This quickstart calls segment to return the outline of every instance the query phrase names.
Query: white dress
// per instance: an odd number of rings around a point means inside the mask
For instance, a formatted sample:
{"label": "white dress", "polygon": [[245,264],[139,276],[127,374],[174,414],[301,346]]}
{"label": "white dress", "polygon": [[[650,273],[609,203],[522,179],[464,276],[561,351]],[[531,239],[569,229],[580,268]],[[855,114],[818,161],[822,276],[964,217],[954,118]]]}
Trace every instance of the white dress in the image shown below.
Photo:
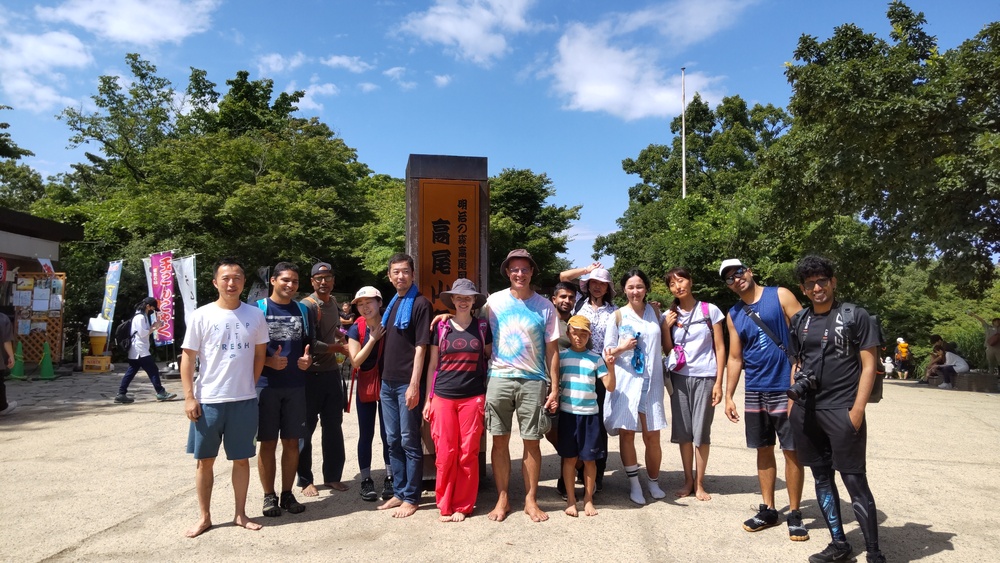
{"label": "white dress", "polygon": [[664,406],[664,389],[661,333],[659,321],[652,307],[647,304],[641,319],[629,305],[621,309],[621,325],[617,326],[614,314],[608,321],[604,341],[605,348],[617,347],[620,338],[625,339],[639,333],[641,347],[645,356],[643,374],[637,374],[633,366],[634,350],[625,351],[617,357],[614,365],[616,381],[615,391],[608,393],[605,398],[604,422],[609,435],[618,435],[618,430],[642,431],[639,420],[640,400],[643,395],[643,387],[648,386],[641,410],[645,415],[648,432],[667,428]]}

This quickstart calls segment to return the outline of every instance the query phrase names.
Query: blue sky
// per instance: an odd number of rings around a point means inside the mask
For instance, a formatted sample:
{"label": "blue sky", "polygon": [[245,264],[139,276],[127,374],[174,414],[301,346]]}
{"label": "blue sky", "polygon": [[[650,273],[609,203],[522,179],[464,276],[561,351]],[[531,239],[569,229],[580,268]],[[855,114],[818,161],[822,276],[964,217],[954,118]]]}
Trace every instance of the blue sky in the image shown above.
{"label": "blue sky", "polygon": [[[82,159],[82,149],[67,150],[68,128],[54,116],[69,105],[92,111],[98,75],[125,75],[124,54],[138,51],[183,93],[191,67],[203,69],[220,88],[241,69],[274,80],[276,91],[303,89],[308,93],[299,105],[302,116],[318,116],[358,151],[359,159],[377,172],[403,178],[409,153],[488,156],[491,176],[506,168],[526,168],[549,175],[557,192],[555,204],[583,205],[581,221],[574,227],[568,258],[576,265],[589,264],[594,236],[616,230],[615,221],[627,207],[627,189],[638,180],[621,172],[621,159],[636,156],[647,144],[670,142],[669,122],[681,109],[680,67],[686,67],[688,100],[697,91],[714,104],[727,95],[738,94],[748,101],[786,106],[791,91],[782,72],[803,32],[827,39],[838,25],[851,22],[888,39],[885,2],[870,0],[811,2],[784,0],[676,0],[643,2],[500,0],[301,0],[286,3],[251,0],[69,0],[36,2],[0,1],[0,104],[14,107],[0,113],[16,143],[37,155],[23,160],[45,175],[62,172]],[[997,0],[911,0],[910,7],[924,13],[943,50],[955,46],[1000,17]]]}

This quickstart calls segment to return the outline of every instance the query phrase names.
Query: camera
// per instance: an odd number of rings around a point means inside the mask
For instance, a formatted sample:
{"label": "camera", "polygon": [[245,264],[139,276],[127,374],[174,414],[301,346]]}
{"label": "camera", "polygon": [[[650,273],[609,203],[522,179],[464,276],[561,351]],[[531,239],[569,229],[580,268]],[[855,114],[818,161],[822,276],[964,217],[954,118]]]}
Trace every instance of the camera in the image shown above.
{"label": "camera", "polygon": [[794,382],[786,393],[790,399],[797,401],[803,398],[810,392],[814,390],[818,387],[818,382],[815,373],[810,369],[801,369],[796,373]]}

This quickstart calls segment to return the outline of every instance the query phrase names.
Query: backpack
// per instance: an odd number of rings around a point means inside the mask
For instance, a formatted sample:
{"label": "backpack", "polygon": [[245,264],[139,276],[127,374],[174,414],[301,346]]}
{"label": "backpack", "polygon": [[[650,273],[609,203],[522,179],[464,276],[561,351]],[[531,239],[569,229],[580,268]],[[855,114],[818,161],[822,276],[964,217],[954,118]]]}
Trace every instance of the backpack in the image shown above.
{"label": "backpack", "polygon": [[133,332],[131,328],[134,317],[140,313],[136,313],[131,317],[129,317],[120,322],[115,328],[112,335],[112,349],[127,355],[131,347],[137,332]]}
{"label": "backpack", "polygon": [[[853,345],[860,350],[860,341],[856,327],[855,312],[857,305],[850,303],[840,303],[840,309],[846,331],[846,336]],[[796,336],[800,337],[806,315],[811,309],[805,307],[792,317],[790,324]],[[873,403],[880,402],[882,396],[883,378],[876,376],[874,384],[868,402]],[[876,348],[884,343],[884,335],[877,315],[869,314],[873,324],[876,328],[877,334]],[[876,365],[879,361],[876,353]]]}
{"label": "backpack", "polygon": [[905,360],[909,359],[909,344],[904,342],[897,345],[900,360]]}

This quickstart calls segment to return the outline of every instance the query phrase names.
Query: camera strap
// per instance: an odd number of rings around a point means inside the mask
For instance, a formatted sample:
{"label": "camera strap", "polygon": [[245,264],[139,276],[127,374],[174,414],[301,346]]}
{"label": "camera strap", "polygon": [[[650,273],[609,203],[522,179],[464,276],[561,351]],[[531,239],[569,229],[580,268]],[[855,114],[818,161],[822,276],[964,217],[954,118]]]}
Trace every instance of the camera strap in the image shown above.
{"label": "camera strap", "polygon": [[743,311],[787,357],[790,363],[794,363],[795,359],[789,352],[784,344],[764,322],[757,313],[747,304],[743,301]]}
{"label": "camera strap", "polygon": [[[825,354],[831,328],[839,308],[832,308],[827,314],[821,342],[820,353],[820,365],[817,374],[817,387],[821,385],[825,362]],[[807,315],[801,338],[803,348],[805,343],[811,321],[815,316],[814,310],[810,309],[810,314]]]}

